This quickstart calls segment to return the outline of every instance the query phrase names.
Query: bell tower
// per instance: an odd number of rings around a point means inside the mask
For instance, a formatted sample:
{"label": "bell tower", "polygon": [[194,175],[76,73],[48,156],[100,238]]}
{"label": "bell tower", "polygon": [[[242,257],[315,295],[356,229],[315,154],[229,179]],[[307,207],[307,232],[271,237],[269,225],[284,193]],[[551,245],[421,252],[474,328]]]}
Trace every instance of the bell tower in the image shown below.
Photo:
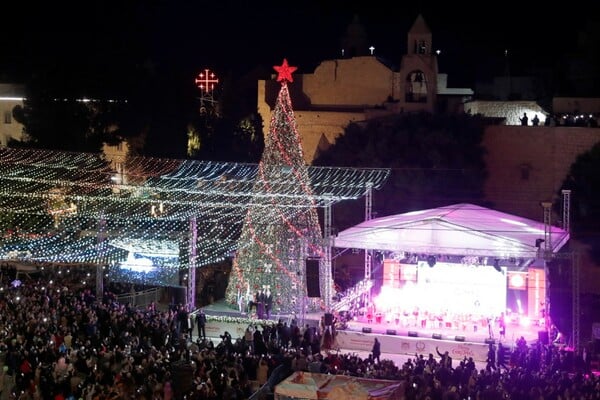
{"label": "bell tower", "polygon": [[432,33],[421,14],[419,14],[412,26],[407,35],[407,54],[402,57],[399,75],[399,83],[400,105],[403,110],[411,112],[414,111],[426,111],[433,112],[435,107],[437,96],[437,80],[438,72],[437,57],[432,48]]}
{"label": "bell tower", "polygon": [[411,54],[432,55],[432,34],[429,28],[421,14],[419,14],[408,33],[407,37],[408,41],[407,46],[407,54]]}

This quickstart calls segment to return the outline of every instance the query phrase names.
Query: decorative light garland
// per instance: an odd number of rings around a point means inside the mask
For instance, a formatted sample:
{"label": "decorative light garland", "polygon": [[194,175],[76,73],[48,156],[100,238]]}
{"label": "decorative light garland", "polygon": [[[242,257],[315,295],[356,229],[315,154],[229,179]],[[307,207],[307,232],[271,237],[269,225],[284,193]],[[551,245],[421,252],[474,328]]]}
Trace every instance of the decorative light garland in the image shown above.
{"label": "decorative light garland", "polygon": [[[302,174],[307,178],[303,187],[290,180],[289,168],[270,165],[266,175],[259,164],[227,163],[128,156],[120,160],[106,160],[102,154],[66,152],[32,149],[0,147],[0,259],[74,264],[78,263],[115,265],[126,258],[127,252],[119,243],[136,243],[135,251],[159,253],[166,242],[183,244],[188,239],[190,218],[196,218],[198,229],[197,257],[195,265],[199,267],[219,262],[250,245],[240,240],[244,219],[250,210],[271,209],[276,204],[279,217],[275,219],[267,212],[253,213],[252,226],[265,229],[300,218],[314,208],[363,196],[368,185],[377,190],[389,176],[389,169],[364,169],[303,166]],[[124,167],[119,180],[111,162],[122,162]],[[180,267],[167,262],[163,267],[175,273]]]}

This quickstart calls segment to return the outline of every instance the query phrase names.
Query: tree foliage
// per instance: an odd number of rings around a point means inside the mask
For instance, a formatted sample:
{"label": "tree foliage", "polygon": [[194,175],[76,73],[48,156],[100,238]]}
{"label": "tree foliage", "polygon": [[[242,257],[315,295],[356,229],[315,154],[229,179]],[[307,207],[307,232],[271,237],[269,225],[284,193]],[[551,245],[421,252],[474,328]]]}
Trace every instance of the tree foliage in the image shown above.
{"label": "tree foliage", "polygon": [[600,142],[588,151],[578,156],[572,165],[567,176],[560,189],[558,199],[554,206],[555,210],[562,210],[562,190],[571,190],[570,202],[571,206],[570,214],[571,218],[570,226],[573,237],[589,245],[592,258],[596,263],[600,263],[600,235],[598,231],[600,224],[600,175],[598,171],[600,167]]}
{"label": "tree foliage", "polygon": [[24,146],[54,150],[93,152],[99,152],[103,142],[113,140],[117,133],[116,124],[118,104],[105,101],[93,101],[85,97],[75,83],[69,81],[69,77],[50,72],[35,75],[26,86],[26,95],[22,106],[17,106],[13,111],[14,119],[23,125],[24,142],[11,141],[12,146]]}
{"label": "tree foliage", "polygon": [[[481,143],[485,123],[481,117],[466,115],[435,115],[423,113],[405,114],[348,125],[344,134],[326,151],[315,160],[314,165],[370,168],[391,168],[391,176],[382,189],[373,193],[373,211],[380,216],[465,202],[482,204],[483,184],[486,177],[486,172]],[[365,205],[354,204],[341,204],[334,215],[338,228],[343,229],[361,221],[363,214],[357,210]]]}
{"label": "tree foliage", "polygon": [[[255,74],[236,79],[230,75],[222,80],[221,86],[214,95],[215,104],[206,103],[203,113],[196,114],[192,119],[191,128],[199,137],[199,149],[195,155],[196,159],[230,162],[248,162],[255,163],[260,160],[264,147],[263,121],[258,112],[255,92],[256,78]],[[252,81],[254,86],[249,87],[246,82]]]}

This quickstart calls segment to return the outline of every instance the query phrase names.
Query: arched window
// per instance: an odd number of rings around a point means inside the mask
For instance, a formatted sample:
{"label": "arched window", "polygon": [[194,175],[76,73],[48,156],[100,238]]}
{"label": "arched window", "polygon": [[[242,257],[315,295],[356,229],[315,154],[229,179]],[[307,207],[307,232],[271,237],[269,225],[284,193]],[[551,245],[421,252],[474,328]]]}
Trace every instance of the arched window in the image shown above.
{"label": "arched window", "polygon": [[414,70],[408,74],[406,78],[405,101],[411,103],[427,103],[427,84],[426,75],[422,71],[418,70]]}

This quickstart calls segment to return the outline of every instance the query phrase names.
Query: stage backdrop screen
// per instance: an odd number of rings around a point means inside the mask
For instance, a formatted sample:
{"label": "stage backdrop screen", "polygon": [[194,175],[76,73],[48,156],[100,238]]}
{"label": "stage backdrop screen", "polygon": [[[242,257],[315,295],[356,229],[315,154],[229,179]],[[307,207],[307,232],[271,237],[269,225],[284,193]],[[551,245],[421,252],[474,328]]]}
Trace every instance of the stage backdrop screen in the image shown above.
{"label": "stage backdrop screen", "polygon": [[150,286],[179,286],[179,257],[150,255],[130,252],[126,259],[110,267],[108,276],[110,281],[145,285]]}
{"label": "stage backdrop screen", "polygon": [[[400,270],[400,279],[385,278],[385,270],[383,284],[380,293],[375,300],[378,311],[386,313],[391,312],[412,312],[416,310],[432,313],[438,315],[452,315],[456,317],[487,318],[495,318],[506,311],[507,301],[507,267],[501,267],[501,271],[496,270],[493,266],[475,265],[467,265],[437,261],[432,268],[426,261],[421,261],[417,264],[409,265],[399,264]],[[388,275],[396,270],[395,264],[389,263],[387,269]],[[405,269],[407,273],[404,280],[402,273]]]}

